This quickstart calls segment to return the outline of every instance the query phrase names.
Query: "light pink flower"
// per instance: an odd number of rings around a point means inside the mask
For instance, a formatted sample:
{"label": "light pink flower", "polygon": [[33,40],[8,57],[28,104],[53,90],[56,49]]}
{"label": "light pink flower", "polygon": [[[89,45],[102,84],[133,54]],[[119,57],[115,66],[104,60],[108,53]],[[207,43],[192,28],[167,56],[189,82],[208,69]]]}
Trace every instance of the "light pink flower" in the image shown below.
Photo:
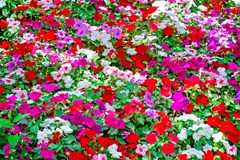
{"label": "light pink flower", "polygon": [[147,155],[146,154],[146,150],[147,152],[148,148],[144,143],[144,145],[138,144],[136,149],[136,153],[141,154],[143,156]]}
{"label": "light pink flower", "polygon": [[107,156],[104,154],[97,154],[99,155],[94,155],[93,158],[93,160],[107,160]]}

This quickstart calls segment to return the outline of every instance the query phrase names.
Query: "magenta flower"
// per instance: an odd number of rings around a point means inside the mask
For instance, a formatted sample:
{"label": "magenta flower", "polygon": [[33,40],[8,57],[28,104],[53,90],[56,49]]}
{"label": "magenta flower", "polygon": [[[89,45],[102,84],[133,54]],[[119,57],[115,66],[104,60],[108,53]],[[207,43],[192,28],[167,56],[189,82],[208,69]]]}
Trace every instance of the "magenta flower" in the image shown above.
{"label": "magenta flower", "polygon": [[42,94],[39,92],[34,91],[30,93],[29,96],[32,100],[36,102],[37,101],[38,101]]}
{"label": "magenta flower", "polygon": [[4,154],[5,158],[6,157],[10,155],[10,149],[11,145],[9,144],[7,144],[3,146]]}
{"label": "magenta flower", "polygon": [[23,114],[28,113],[29,113],[30,109],[30,106],[26,101],[22,103],[19,107],[19,112]]}
{"label": "magenta flower", "polygon": [[32,116],[34,118],[39,118],[40,116],[41,111],[42,113],[42,109],[40,107],[36,106],[37,107],[33,107],[30,111],[30,116]]}
{"label": "magenta flower", "polygon": [[40,156],[41,156],[46,159],[51,160],[53,160],[54,150],[43,150],[40,152]]}

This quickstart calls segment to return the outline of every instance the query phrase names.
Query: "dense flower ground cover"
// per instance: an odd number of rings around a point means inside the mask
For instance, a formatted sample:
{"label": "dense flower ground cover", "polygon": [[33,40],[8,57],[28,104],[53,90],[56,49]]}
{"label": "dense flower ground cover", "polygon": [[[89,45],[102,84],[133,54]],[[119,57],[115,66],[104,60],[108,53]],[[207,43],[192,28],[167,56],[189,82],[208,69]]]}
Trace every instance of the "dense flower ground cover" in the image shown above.
{"label": "dense flower ground cover", "polygon": [[240,159],[239,143],[240,137],[240,126],[239,122],[240,114],[240,39],[239,0],[163,0],[159,1],[139,0],[84,0],[80,1],[52,0],[33,0],[29,2],[8,0],[0,0],[0,98],[0,159],[27,160],[34,159],[107,160],[121,159],[146,160],[168,160],[172,159],[185,160],[189,159],[220,160],[231,160]]}

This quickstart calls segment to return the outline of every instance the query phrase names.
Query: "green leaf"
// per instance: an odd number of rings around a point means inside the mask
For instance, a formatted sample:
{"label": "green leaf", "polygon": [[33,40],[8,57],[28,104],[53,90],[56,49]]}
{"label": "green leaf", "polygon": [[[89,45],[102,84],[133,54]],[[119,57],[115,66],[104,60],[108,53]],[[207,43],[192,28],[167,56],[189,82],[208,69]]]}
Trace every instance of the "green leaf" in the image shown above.
{"label": "green leaf", "polygon": [[12,127],[12,123],[8,120],[0,118],[0,127],[4,127],[11,128]]}
{"label": "green leaf", "polygon": [[11,147],[14,148],[17,144],[20,138],[20,136],[18,135],[11,135],[8,137],[8,141],[10,145],[11,143]]}
{"label": "green leaf", "polygon": [[13,123],[17,122],[28,116],[28,114],[20,114],[14,118]]}

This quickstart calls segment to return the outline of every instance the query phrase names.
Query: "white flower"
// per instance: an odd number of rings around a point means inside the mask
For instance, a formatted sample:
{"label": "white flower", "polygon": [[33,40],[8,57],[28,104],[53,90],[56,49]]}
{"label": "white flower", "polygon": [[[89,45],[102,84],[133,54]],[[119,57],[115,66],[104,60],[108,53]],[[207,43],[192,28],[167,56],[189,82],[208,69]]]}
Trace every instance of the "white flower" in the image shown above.
{"label": "white flower", "polygon": [[217,87],[222,88],[224,86],[228,85],[228,81],[225,77],[221,76],[217,76],[219,77],[216,77],[217,83]]}
{"label": "white flower", "polygon": [[137,41],[142,41],[144,38],[144,36],[138,35],[137,35],[133,38]]}
{"label": "white flower", "polygon": [[98,54],[94,51],[89,49],[80,49],[76,52],[79,54],[82,54],[80,53],[87,55],[87,59],[89,60],[93,59],[98,58]]}
{"label": "white flower", "polygon": [[203,146],[203,151],[205,152],[209,150],[212,150],[212,146],[208,144],[207,144]]}
{"label": "white flower", "polygon": [[186,130],[187,132],[186,128],[183,128],[179,134],[176,136],[180,139],[179,140],[183,141],[183,140],[187,139],[187,135]]}
{"label": "white flower", "polygon": [[84,80],[79,82],[78,85],[78,87],[81,91],[81,89],[85,89],[89,87],[91,84],[92,83],[88,82],[85,78]]}
{"label": "white flower", "polygon": [[126,53],[130,55],[134,55],[138,53],[136,52],[135,48],[128,48],[126,52]]}
{"label": "white flower", "polygon": [[214,142],[216,143],[222,140],[223,134],[224,133],[220,132],[216,134],[213,134],[212,137],[214,138],[213,141]]}
{"label": "white flower", "polygon": [[104,60],[103,61],[102,59],[101,64],[103,67],[108,66],[109,66],[110,63],[108,61]]}
{"label": "white flower", "polygon": [[163,57],[167,57],[167,53],[162,51],[158,51],[157,53],[161,56]]}
{"label": "white flower", "polygon": [[73,132],[73,130],[68,126],[64,126],[66,125],[60,127],[63,131],[64,133],[68,134]]}
{"label": "white flower", "polygon": [[6,0],[0,0],[0,8],[4,8],[2,7],[6,6]]}
{"label": "white flower", "polygon": [[116,144],[112,144],[112,145],[108,147],[108,149],[109,153],[113,156],[112,157],[116,158],[120,158],[121,155],[122,157],[122,153],[117,151],[118,147]]}
{"label": "white flower", "polygon": [[105,103],[105,107],[107,111],[111,111],[115,112],[115,109],[113,105],[112,107],[109,103]]}
{"label": "white flower", "polygon": [[102,54],[103,56],[107,56],[109,54],[110,50],[111,49],[105,49]]}
{"label": "white flower", "polygon": [[121,80],[117,80],[116,83],[117,86],[122,86],[124,84]]}

